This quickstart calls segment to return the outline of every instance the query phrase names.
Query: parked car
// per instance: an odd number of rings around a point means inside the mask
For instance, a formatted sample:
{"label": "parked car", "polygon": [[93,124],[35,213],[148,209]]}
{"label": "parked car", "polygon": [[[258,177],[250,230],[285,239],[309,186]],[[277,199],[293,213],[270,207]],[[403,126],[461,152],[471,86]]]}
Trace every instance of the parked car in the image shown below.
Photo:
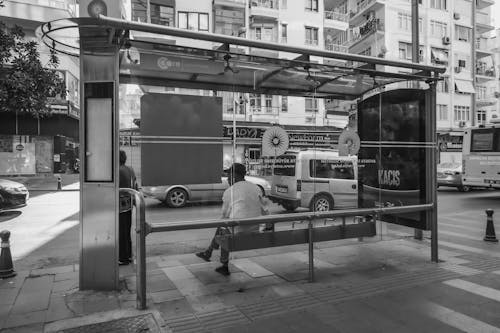
{"label": "parked car", "polygon": [[5,179],[0,179],[0,210],[18,208],[26,205],[29,198],[29,193],[26,187],[21,183]]}
{"label": "parked car", "polygon": [[462,192],[467,192],[471,190],[470,187],[462,184],[462,164],[454,162],[444,162],[437,165],[437,186],[455,187]]}
{"label": "parked car", "polygon": [[313,211],[326,211],[341,208],[357,208],[358,201],[357,178],[357,156],[339,156],[338,151],[322,149],[308,149],[299,151],[290,151],[277,158],[273,173],[271,194],[269,196],[270,200],[281,205],[288,211],[292,211],[299,207],[307,208]]}
{"label": "parked car", "polygon": [[[173,208],[179,208],[184,207],[187,203],[200,202],[218,202],[222,201],[222,197],[224,192],[229,186],[227,179],[227,175],[223,174],[220,183],[202,184],[178,185],[150,186],[144,186],[140,189],[145,196],[154,198]],[[255,184],[259,187],[263,195],[267,196],[271,189],[270,183],[264,179],[252,176],[246,176],[244,179]]]}

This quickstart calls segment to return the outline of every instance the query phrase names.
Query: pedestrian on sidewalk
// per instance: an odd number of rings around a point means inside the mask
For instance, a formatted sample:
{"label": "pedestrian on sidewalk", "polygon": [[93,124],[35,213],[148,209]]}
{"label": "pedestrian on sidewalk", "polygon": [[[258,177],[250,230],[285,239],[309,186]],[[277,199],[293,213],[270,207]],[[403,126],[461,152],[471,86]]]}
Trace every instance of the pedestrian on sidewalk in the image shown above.
{"label": "pedestrian on sidewalk", "polygon": [[[222,218],[250,218],[268,214],[267,207],[267,203],[263,197],[262,192],[258,186],[245,180],[246,170],[245,165],[238,163],[233,163],[228,170],[228,181],[230,188],[226,189],[223,195]],[[219,244],[215,240],[215,236],[229,234],[232,232],[226,227],[218,227],[214,237],[206,250],[202,252],[196,253],[196,255],[206,261],[210,261],[213,250],[219,248]],[[228,267],[229,259],[229,252],[221,248],[221,252],[220,261],[222,265],[214,270],[223,275],[230,275]],[[254,225],[248,225],[235,227],[234,233],[250,233],[259,231],[259,224]]]}
{"label": "pedestrian on sidewalk", "polygon": [[[120,193],[119,198],[119,203],[120,207],[119,214],[119,265],[128,265],[132,260],[132,246],[131,233],[132,211],[132,196],[127,193]],[[120,165],[119,170],[119,188],[127,188],[138,189],[134,170],[125,164],[127,159],[126,151],[120,150],[119,155],[119,161]]]}

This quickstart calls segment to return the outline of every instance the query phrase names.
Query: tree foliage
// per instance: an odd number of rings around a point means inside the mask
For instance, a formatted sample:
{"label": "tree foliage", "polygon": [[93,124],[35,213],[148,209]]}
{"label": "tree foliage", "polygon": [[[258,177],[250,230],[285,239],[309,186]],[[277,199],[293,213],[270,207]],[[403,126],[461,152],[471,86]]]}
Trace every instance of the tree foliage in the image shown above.
{"label": "tree foliage", "polygon": [[[50,113],[49,97],[59,95],[64,98],[66,94],[66,89],[64,79],[59,76],[55,69],[60,61],[52,49],[49,58],[48,63],[45,68],[40,61],[40,55],[38,51],[38,43],[34,41],[26,39],[23,30],[19,26],[9,29],[4,23],[0,21],[0,112],[28,113],[36,117],[42,117]],[[2,1],[0,1],[0,11],[2,6]]]}

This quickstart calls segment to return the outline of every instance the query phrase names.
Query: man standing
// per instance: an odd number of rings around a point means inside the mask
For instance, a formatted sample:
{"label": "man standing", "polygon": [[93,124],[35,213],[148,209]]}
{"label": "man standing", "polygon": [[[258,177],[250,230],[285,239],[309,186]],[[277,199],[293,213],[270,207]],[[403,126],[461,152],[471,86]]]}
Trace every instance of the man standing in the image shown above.
{"label": "man standing", "polygon": [[[226,189],[223,195],[222,218],[250,218],[268,214],[267,213],[266,203],[258,186],[245,180],[246,170],[245,165],[238,163],[233,163],[229,169],[228,180],[230,187]],[[221,254],[220,259],[222,266],[216,268],[215,271],[223,275],[230,275],[228,267],[229,259],[229,252],[221,248]],[[202,252],[196,253],[196,255],[206,261],[210,261],[213,249],[219,249],[219,244],[217,244],[214,237],[206,250]],[[259,224],[251,225],[235,227],[235,233],[250,233],[259,231]],[[215,236],[228,234],[231,232],[225,227],[218,227]]]}
{"label": "man standing", "polygon": [[[127,265],[131,262],[132,258],[131,224],[132,216],[132,198],[130,194],[126,193],[120,193],[119,198],[119,204],[120,208],[119,213],[119,265]],[[125,165],[127,158],[126,153],[122,150],[119,151],[119,160],[120,164],[119,171],[119,188],[128,188],[137,189],[136,177],[134,171],[131,167]]]}

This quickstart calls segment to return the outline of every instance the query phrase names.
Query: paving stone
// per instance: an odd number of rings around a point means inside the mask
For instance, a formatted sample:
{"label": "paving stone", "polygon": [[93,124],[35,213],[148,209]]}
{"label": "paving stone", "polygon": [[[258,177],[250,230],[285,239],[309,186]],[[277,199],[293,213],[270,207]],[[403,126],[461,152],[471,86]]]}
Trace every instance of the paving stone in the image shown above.
{"label": "paving stone", "polygon": [[54,278],[54,282],[57,282],[67,280],[78,280],[79,276],[79,273],[77,272],[71,271],[73,272],[68,272],[55,274]]}
{"label": "paving stone", "polygon": [[25,271],[21,271],[23,272],[17,272],[17,276],[5,279],[0,279],[0,289],[20,289],[24,283],[25,278],[29,275],[29,272]]}
{"label": "paving stone", "polygon": [[98,312],[102,312],[114,310],[119,308],[119,302],[117,296],[93,295],[81,300],[67,300],[66,303],[69,309],[73,312],[78,315],[85,315]]}
{"label": "paving stone", "polygon": [[0,289],[0,306],[5,305],[13,305],[20,290],[16,288],[3,288],[5,289]]}
{"label": "paving stone", "polygon": [[50,322],[64,319],[73,317],[74,313],[70,310],[66,304],[64,296],[52,296],[50,299],[49,307],[46,314],[46,322]]}
{"label": "paving stone", "polygon": [[65,266],[61,266],[48,268],[38,269],[34,269],[31,271],[31,275],[40,275],[55,274],[59,274],[71,272],[74,272],[74,266],[72,265],[69,265]]}
{"label": "paving stone", "polygon": [[169,267],[174,267],[183,265],[180,261],[176,260],[162,260],[157,262],[158,267],[162,268]]}
{"label": "paving stone", "polygon": [[67,292],[71,290],[79,289],[78,288],[79,285],[77,280],[61,280],[63,281],[54,282],[53,286],[52,293],[59,293],[59,294]]}
{"label": "paving stone", "polygon": [[12,313],[16,314],[32,312],[47,309],[48,307],[53,280],[53,274],[34,278],[27,278],[21,289],[13,307]]}
{"label": "paving stone", "polygon": [[171,300],[183,298],[184,297],[178,289],[174,289],[172,290],[164,291],[151,293],[151,297],[154,303],[160,303]]}
{"label": "paving stone", "polygon": [[167,321],[171,318],[175,318],[180,316],[191,315],[195,312],[194,311],[189,302],[184,298],[180,299],[177,299],[153,305],[160,312],[162,317]]}
{"label": "paving stone", "polygon": [[43,311],[38,311],[30,312],[19,314],[14,314],[11,312],[4,324],[4,328],[9,328],[27,325],[39,323],[44,323],[46,315],[46,310],[41,310]]}
{"label": "paving stone", "polygon": [[231,261],[232,265],[233,265],[247,274],[252,277],[258,277],[269,276],[274,275],[274,273],[268,270],[249,259],[244,258],[246,259],[240,259]]}
{"label": "paving stone", "polygon": [[218,296],[212,295],[198,295],[200,296],[186,295],[186,299],[195,312],[204,312],[215,311],[227,308],[228,307]]}

